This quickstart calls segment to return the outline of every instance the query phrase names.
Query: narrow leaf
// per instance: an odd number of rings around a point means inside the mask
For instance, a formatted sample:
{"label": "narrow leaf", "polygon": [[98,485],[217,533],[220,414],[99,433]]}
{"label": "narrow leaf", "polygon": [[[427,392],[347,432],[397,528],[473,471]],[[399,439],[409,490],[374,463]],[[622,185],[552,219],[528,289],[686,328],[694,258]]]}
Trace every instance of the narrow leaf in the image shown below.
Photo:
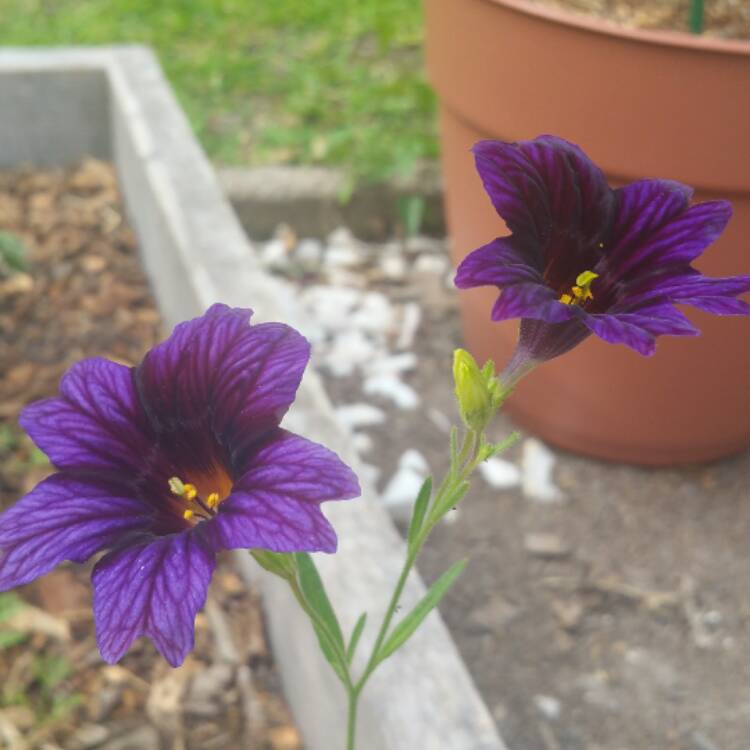
{"label": "narrow leaf", "polygon": [[346,683],[345,667],[341,662],[340,652],[335,647],[332,640],[332,637],[327,630],[318,626],[316,622],[311,620],[312,625],[317,637],[322,653],[342,682]]}
{"label": "narrow leaf", "polygon": [[456,486],[450,494],[445,497],[440,507],[435,509],[434,514],[438,518],[442,518],[448,511],[457,506],[467,493],[470,487],[469,481],[463,481]]}
{"label": "narrow leaf", "polygon": [[331,637],[340,648],[343,653],[345,649],[343,635],[338,621],[329,599],[325,591],[323,583],[312,559],[308,553],[294,553],[298,565],[300,586],[308,603],[326,625]]}
{"label": "narrow leaf", "polygon": [[431,587],[427,593],[411,612],[402,619],[394,629],[382,647],[378,656],[378,662],[387,658],[408,640],[432,609],[434,609],[466,566],[468,560],[464,559],[457,562],[442,575]]}
{"label": "narrow leaf", "polygon": [[425,517],[432,492],[432,476],[426,478],[421,487],[414,505],[407,537],[408,545],[411,550],[420,531]]}
{"label": "narrow leaf", "polygon": [[367,617],[367,613],[365,611],[358,619],[354,627],[349,645],[346,652],[347,663],[350,664],[354,656],[360,638],[365,626]]}

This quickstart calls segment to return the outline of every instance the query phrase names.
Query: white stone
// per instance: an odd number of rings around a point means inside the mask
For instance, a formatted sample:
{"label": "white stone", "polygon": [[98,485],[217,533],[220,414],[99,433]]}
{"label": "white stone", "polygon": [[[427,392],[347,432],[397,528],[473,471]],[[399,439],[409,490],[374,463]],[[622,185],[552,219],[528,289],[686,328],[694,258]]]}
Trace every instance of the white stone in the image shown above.
{"label": "white stone", "polygon": [[396,344],[396,349],[410,349],[413,345],[417,331],[421,322],[422,316],[422,312],[418,303],[414,302],[410,302],[403,306],[401,321],[401,325]]}
{"label": "white stone", "polygon": [[333,376],[344,377],[352,374],[356,368],[370,362],[376,356],[377,350],[370,340],[360,331],[356,329],[350,329],[337,334],[325,356],[324,363]]}
{"label": "white stone", "polygon": [[393,374],[397,375],[415,369],[418,361],[416,354],[412,352],[405,352],[374,359],[364,367],[365,373],[373,375]]}
{"label": "white stone", "polygon": [[362,462],[360,462],[359,469],[359,475],[362,482],[374,488],[380,477],[381,473],[380,468],[376,466]]}
{"label": "white stone", "polygon": [[386,418],[385,412],[377,407],[367,403],[359,402],[340,406],[334,410],[337,420],[351,430],[378,425],[384,423]]}
{"label": "white stone", "polygon": [[352,437],[352,441],[355,448],[358,453],[361,454],[370,452],[373,448],[374,442],[371,436],[365,433],[360,432],[354,434]]}
{"label": "white stone", "polygon": [[377,395],[390,400],[395,405],[400,409],[409,410],[416,408],[420,402],[419,396],[413,388],[392,375],[377,375],[366,378],[363,384],[363,390],[366,395]]}
{"label": "white stone", "polygon": [[409,449],[403,453],[399,461],[399,468],[408,468],[425,476],[429,473],[429,465],[426,459],[422,453],[415,449]]}
{"label": "white stone", "polygon": [[260,258],[263,265],[268,268],[284,268],[288,263],[289,258],[287,245],[282,239],[274,238],[264,244],[260,254]]}
{"label": "white stone", "polygon": [[329,330],[335,331],[349,328],[349,316],[362,297],[362,293],[355,289],[325,285],[316,285],[304,290],[300,296],[300,301],[312,318],[319,324]]}
{"label": "white stone", "polygon": [[363,254],[358,252],[356,248],[347,246],[332,246],[327,249],[324,258],[324,265],[329,268],[351,268],[361,264],[365,259]]}
{"label": "white stone", "polygon": [[379,292],[370,291],[362,295],[360,306],[349,319],[348,324],[366,331],[385,334],[392,328],[394,313],[393,308],[385,295]]}
{"label": "white stone", "polygon": [[405,522],[409,520],[414,502],[424,481],[424,476],[410,467],[402,467],[397,470],[388,483],[382,495],[382,500],[390,513],[395,520]]}
{"label": "white stone", "polygon": [[308,271],[315,271],[320,267],[323,251],[322,243],[319,240],[311,238],[305,238],[300,241],[295,249],[294,256],[295,261],[303,268]]}
{"label": "white stone", "polygon": [[406,261],[402,255],[393,253],[381,255],[379,263],[380,270],[385,278],[394,281],[401,281],[405,278],[407,271],[407,265]]}
{"label": "white stone", "polygon": [[448,259],[441,255],[429,254],[430,255],[423,254],[418,257],[414,264],[413,269],[414,273],[423,273],[440,275],[445,274],[448,269],[449,265]]}
{"label": "white stone", "polygon": [[406,238],[403,244],[405,251],[413,254],[430,253],[441,253],[445,252],[445,243],[443,239],[438,239],[429,237],[422,235],[416,235]]}
{"label": "white stone", "polygon": [[427,412],[427,415],[431,422],[441,431],[449,435],[452,425],[451,420],[441,411],[434,407],[430,407]]}
{"label": "white stone", "polygon": [[542,442],[534,438],[527,438],[523,444],[521,465],[522,483],[523,492],[526,498],[542,503],[558,503],[565,500],[565,495],[554,483],[552,478],[556,457]]}
{"label": "white stone", "polygon": [[340,226],[335,229],[328,235],[327,240],[328,244],[332,246],[353,246],[356,241],[350,229],[344,226]]}
{"label": "white stone", "polygon": [[559,718],[562,706],[559,700],[551,696],[539,694],[534,696],[533,701],[536,708],[543,716],[549,720],[555,720]]}
{"label": "white stone", "polygon": [[479,471],[484,480],[492,487],[498,489],[503,489],[513,487],[521,483],[521,470],[513,463],[496,457],[492,457],[479,464]]}

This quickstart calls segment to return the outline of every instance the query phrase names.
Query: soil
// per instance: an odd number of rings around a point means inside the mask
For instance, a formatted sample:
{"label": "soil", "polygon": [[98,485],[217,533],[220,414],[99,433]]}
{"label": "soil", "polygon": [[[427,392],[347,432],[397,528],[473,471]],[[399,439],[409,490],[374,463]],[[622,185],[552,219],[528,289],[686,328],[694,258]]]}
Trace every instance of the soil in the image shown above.
{"label": "soil", "polygon": [[[561,9],[587,14],[631,28],[690,32],[689,24],[691,0],[535,0],[540,3]],[[709,36],[736,39],[750,39],[750,4],[745,0],[704,0],[704,35]]]}
{"label": "soil", "polygon": [[[280,693],[279,678],[267,645],[259,597],[242,584],[228,559],[223,559],[214,577],[206,610],[197,616],[195,649],[180,669],[172,670],[147,640],[137,642],[118,666],[107,666],[95,647],[89,580],[91,566],[65,566],[14,593],[0,595],[0,747],[21,750],[25,748],[128,750],[250,748],[254,750],[300,750],[301,740]],[[146,351],[164,336],[159,315],[138,258],[135,237],[125,219],[113,170],[108,164],[88,159],[69,171],[29,169],[0,173],[0,248],[5,248],[0,265],[0,507],[7,507],[52,471],[50,466],[17,425],[18,410],[29,401],[56,394],[59,377],[74,362],[87,356],[104,356],[130,365],[138,362]]]}
{"label": "soil", "polygon": [[[565,502],[541,504],[524,496],[520,487],[498,491],[476,476],[468,496],[431,538],[417,566],[430,583],[457,559],[468,556],[471,563],[440,609],[510,750],[747,750],[750,733],[750,588],[750,519],[750,454],[708,466],[676,470],[646,470],[556,452],[554,481],[566,496]],[[367,288],[385,292],[393,302],[420,301],[424,318],[414,342],[419,368],[404,378],[422,397],[417,410],[400,410],[387,400],[364,395],[359,376],[335,377],[321,370],[334,405],[368,401],[387,411],[387,422],[367,429],[374,445],[361,458],[381,470],[378,488],[382,492],[407,448],[419,449],[436,475],[443,474],[448,447],[445,416],[457,424],[451,378],[452,351],[462,344],[455,291],[442,282],[425,287],[412,270],[395,284],[376,281],[377,246],[366,251],[372,262],[358,271]],[[502,416],[492,428],[493,439],[505,438],[514,426]],[[531,535],[549,534],[556,544],[543,551]],[[524,438],[504,456],[520,465]],[[325,284],[325,273],[312,281]]]}

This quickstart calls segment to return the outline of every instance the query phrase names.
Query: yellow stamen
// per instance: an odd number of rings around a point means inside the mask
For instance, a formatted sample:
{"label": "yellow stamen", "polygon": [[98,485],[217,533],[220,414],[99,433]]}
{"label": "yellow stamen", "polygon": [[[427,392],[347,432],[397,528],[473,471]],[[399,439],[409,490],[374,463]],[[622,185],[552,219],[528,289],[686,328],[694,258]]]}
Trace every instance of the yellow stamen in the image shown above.
{"label": "yellow stamen", "polygon": [[211,509],[214,509],[219,503],[219,493],[213,492],[208,495],[206,502],[207,506]]}
{"label": "yellow stamen", "polygon": [[559,301],[564,304],[582,304],[594,297],[590,287],[594,280],[600,275],[588,270],[579,274],[576,279],[576,284],[571,287],[571,294],[564,293],[560,296]]}
{"label": "yellow stamen", "polygon": [[184,496],[188,501],[192,501],[197,495],[197,489],[194,485],[190,484],[184,484]]}
{"label": "yellow stamen", "polygon": [[194,516],[195,515],[193,510],[187,509],[189,510],[185,510],[183,514],[183,518],[188,521],[192,520]]}
{"label": "yellow stamen", "polygon": [[183,496],[185,489],[184,485],[181,480],[177,477],[171,477],[168,481],[169,486],[172,493],[178,496]]}

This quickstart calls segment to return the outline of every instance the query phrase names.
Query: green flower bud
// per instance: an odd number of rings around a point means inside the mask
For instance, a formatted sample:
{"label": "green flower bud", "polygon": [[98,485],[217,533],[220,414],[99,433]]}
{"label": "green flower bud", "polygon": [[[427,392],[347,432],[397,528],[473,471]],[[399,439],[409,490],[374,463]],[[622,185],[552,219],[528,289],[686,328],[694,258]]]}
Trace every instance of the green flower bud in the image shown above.
{"label": "green flower bud", "polygon": [[455,391],[462,419],[467,427],[481,433],[492,417],[497,407],[499,385],[494,376],[494,366],[490,360],[481,371],[472,355],[465,350],[458,349],[454,351],[453,371],[455,386]]}

